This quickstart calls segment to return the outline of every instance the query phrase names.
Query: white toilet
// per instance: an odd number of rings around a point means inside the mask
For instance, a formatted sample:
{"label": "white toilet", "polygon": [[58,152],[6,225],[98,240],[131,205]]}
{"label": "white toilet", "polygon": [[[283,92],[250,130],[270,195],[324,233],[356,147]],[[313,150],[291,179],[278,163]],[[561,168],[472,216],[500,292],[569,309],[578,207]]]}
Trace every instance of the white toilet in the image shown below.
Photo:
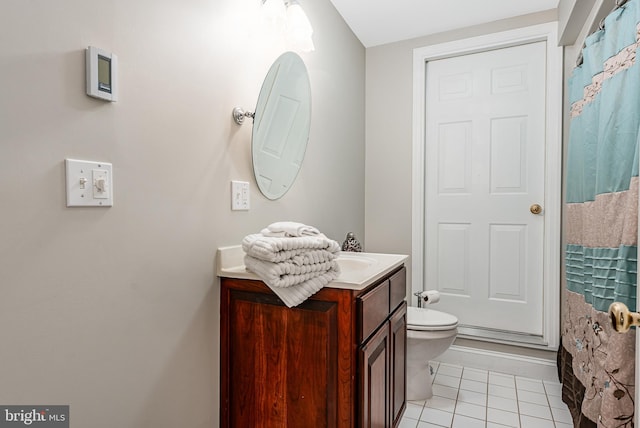
{"label": "white toilet", "polygon": [[447,350],[453,342],[457,334],[458,319],[450,314],[426,308],[407,307],[407,401],[419,401],[432,397],[432,376],[430,370],[429,361],[439,356]]}

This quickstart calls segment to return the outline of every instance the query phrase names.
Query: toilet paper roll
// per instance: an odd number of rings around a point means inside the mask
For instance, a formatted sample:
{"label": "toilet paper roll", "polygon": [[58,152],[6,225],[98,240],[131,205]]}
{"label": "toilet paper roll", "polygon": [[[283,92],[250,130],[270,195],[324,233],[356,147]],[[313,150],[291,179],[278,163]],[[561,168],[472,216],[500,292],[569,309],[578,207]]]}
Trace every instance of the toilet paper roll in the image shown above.
{"label": "toilet paper roll", "polygon": [[426,304],[433,304],[439,302],[440,298],[440,293],[436,290],[427,290],[422,293],[421,296],[423,300]]}

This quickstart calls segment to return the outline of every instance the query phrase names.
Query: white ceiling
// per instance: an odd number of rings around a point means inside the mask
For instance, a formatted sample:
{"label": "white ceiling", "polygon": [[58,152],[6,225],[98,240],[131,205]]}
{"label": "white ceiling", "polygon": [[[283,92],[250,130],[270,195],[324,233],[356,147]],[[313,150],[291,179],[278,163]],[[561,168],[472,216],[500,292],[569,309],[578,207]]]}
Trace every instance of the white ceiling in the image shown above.
{"label": "white ceiling", "polygon": [[330,0],[365,47],[369,47],[427,35],[540,11],[557,8],[559,0],[397,0]]}

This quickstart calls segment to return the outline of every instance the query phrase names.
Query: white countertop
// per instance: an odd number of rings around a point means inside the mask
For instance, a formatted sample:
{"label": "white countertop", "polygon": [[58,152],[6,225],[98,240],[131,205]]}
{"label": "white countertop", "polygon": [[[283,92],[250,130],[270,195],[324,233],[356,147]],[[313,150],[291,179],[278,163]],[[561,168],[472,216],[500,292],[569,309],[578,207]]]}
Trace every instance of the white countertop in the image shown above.
{"label": "white countertop", "polygon": [[[357,290],[361,290],[370,285],[380,278],[391,272],[403,264],[408,259],[407,255],[356,252],[341,252],[337,259],[341,272],[340,276],[334,281],[326,285],[325,287]],[[257,275],[246,270],[244,263],[244,252],[241,245],[218,248],[216,266],[217,276],[230,278],[260,280]]]}

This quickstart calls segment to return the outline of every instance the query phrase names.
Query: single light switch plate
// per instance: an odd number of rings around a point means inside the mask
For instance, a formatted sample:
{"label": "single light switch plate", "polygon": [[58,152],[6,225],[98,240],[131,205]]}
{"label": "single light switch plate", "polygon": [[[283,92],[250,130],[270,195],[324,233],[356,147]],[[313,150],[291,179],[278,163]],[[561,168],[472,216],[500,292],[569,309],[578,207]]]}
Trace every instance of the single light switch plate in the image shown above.
{"label": "single light switch plate", "polygon": [[86,161],[70,159],[65,159],[66,175],[66,197],[67,207],[86,207],[90,206],[105,207],[113,206],[113,188],[112,163]]}
{"label": "single light switch plate", "polygon": [[231,181],[231,210],[249,210],[250,206],[250,198],[249,183],[241,181]]}

